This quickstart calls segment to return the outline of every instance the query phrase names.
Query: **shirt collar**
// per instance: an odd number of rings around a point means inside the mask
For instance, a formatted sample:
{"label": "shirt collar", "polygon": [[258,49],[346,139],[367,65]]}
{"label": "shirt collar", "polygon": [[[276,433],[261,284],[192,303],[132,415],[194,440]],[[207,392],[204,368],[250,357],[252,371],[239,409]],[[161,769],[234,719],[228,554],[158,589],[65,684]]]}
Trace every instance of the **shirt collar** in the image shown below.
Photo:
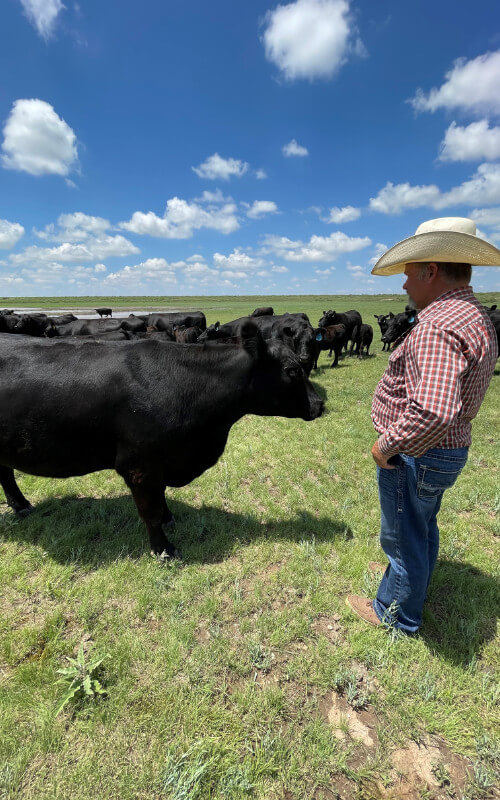
{"label": "shirt collar", "polygon": [[418,321],[422,321],[435,312],[439,306],[437,305],[450,299],[457,300],[463,300],[471,298],[473,295],[472,286],[466,286],[448,290],[438,297],[421,311],[418,311]]}

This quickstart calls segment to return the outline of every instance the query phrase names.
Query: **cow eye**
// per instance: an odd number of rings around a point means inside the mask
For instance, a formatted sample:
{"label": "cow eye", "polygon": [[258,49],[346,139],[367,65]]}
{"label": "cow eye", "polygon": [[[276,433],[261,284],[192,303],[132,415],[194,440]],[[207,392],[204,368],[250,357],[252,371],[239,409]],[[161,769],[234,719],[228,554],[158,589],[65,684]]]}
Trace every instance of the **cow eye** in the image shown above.
{"label": "cow eye", "polygon": [[300,374],[300,370],[296,367],[287,367],[286,369],[285,367],[285,372],[288,377],[293,380],[298,378]]}

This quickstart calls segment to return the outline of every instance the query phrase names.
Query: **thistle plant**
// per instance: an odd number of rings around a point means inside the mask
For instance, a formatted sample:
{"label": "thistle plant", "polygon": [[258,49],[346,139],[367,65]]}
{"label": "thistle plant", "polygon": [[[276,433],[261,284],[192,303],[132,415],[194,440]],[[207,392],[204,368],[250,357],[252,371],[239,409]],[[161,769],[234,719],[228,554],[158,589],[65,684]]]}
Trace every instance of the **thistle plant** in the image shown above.
{"label": "thistle plant", "polygon": [[62,676],[55,684],[65,684],[68,688],[56,711],[57,717],[70,700],[78,695],[82,697],[93,697],[106,694],[105,690],[95,675],[96,671],[103,661],[107,656],[87,662],[84,651],[82,642],[79,648],[77,658],[66,657],[70,666],[57,670],[57,673]]}

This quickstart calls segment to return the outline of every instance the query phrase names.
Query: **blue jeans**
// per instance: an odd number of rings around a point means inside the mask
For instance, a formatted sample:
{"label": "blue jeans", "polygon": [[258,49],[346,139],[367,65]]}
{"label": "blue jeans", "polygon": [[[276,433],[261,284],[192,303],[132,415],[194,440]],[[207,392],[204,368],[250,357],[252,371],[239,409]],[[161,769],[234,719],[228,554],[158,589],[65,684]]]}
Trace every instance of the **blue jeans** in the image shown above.
{"label": "blue jeans", "polygon": [[453,485],[467,461],[468,451],[468,447],[456,449],[431,449],[418,458],[401,454],[393,458],[396,468],[392,470],[377,468],[379,494],[381,509],[381,526],[380,543],[389,560],[389,564],[380,584],[373,607],[379,619],[407,633],[416,633],[422,622],[422,613],[428,587],[436,562],[439,546],[439,533],[437,518],[444,491]]}

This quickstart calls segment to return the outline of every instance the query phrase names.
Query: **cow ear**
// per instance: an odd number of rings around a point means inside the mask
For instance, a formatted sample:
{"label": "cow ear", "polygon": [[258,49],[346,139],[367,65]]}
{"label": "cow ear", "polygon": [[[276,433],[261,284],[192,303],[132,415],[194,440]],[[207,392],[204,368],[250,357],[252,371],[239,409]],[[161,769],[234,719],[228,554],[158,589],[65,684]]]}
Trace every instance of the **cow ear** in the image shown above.
{"label": "cow ear", "polygon": [[220,326],[220,321],[218,321],[216,322],[214,327],[215,331],[218,331]]}
{"label": "cow ear", "polygon": [[394,318],[394,314],[391,310],[389,313],[389,318],[392,319]]}
{"label": "cow ear", "polygon": [[256,360],[263,357],[268,352],[263,338],[260,331],[254,323],[250,321],[246,321],[241,324],[238,335],[238,338],[243,349]]}
{"label": "cow ear", "polygon": [[497,309],[497,304],[495,304],[490,307],[491,312],[492,311],[493,311]]}
{"label": "cow ear", "polygon": [[325,330],[321,327],[317,327],[319,328],[314,329],[315,340],[318,341],[322,341],[324,337],[323,330]]}

